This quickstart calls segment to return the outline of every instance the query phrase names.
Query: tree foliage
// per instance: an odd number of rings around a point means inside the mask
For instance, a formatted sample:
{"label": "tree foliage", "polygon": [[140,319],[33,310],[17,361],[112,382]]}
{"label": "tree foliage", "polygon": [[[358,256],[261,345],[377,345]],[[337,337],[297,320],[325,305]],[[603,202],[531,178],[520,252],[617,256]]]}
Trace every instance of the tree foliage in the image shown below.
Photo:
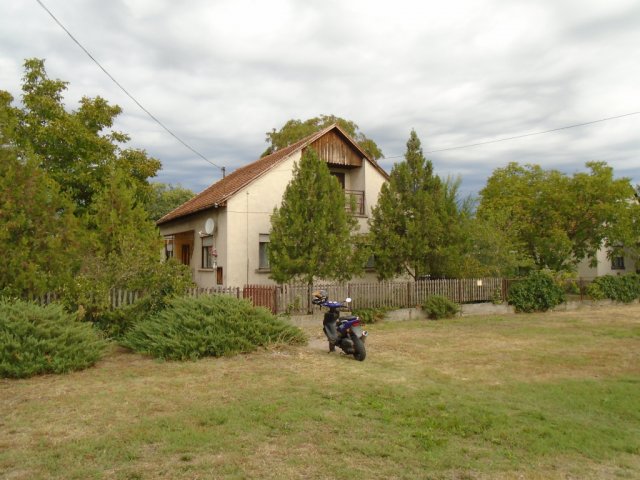
{"label": "tree foliage", "polygon": [[179,185],[175,186],[157,182],[151,184],[151,193],[147,208],[151,219],[156,221],[194,196],[194,192]]}
{"label": "tree foliage", "polygon": [[38,167],[39,158],[29,150],[17,145],[15,135],[16,119],[10,106],[11,96],[5,92],[0,92],[0,243],[4,251],[0,258],[0,294],[7,296],[37,296],[60,288],[71,280],[79,268],[80,224],[74,215],[74,205],[60,192],[58,184]]}
{"label": "tree foliage", "polygon": [[557,284],[549,272],[541,271],[533,271],[523,280],[513,285],[509,291],[508,296],[508,300],[509,304],[514,305],[516,312],[527,312],[546,311],[555,307],[560,304],[566,299],[563,291]]}
{"label": "tree foliage", "polygon": [[346,280],[355,274],[362,271],[364,263],[360,249],[355,248],[353,235],[357,232],[358,226],[356,219],[348,214],[345,208],[345,198],[337,179],[331,175],[327,166],[312,148],[306,148],[299,163],[294,166],[293,178],[285,190],[281,206],[274,209],[271,219],[272,227],[270,236],[269,255],[272,278],[279,282],[286,282],[292,279],[298,279],[310,285],[315,278]]}
{"label": "tree foliage", "polygon": [[613,169],[603,162],[587,162],[588,173],[577,173],[570,177],[556,170],[545,170],[537,165],[520,165],[516,163],[495,170],[482,191],[478,212],[480,219],[498,219],[498,227],[502,232],[516,240],[522,254],[528,257],[539,268],[548,268],[556,271],[573,269],[578,262],[584,258],[594,259],[597,251],[604,246],[614,253],[624,247],[635,248],[638,236],[638,204],[634,200],[634,190],[628,178],[614,179]]}
{"label": "tree foliage", "polygon": [[383,185],[377,204],[374,208],[370,222],[370,240],[375,258],[378,275],[382,280],[407,273],[415,279],[426,277],[460,276],[468,266],[465,262],[464,247],[470,212],[469,205],[458,200],[459,181],[449,179],[442,181],[433,171],[432,162],[425,159],[417,133],[413,130],[408,141],[404,161],[394,165],[388,182]]}
{"label": "tree foliage", "polygon": [[25,62],[25,74],[23,78],[23,108],[14,110],[18,121],[16,131],[18,144],[31,150],[39,157],[42,167],[60,186],[61,190],[69,195],[76,205],[77,213],[84,213],[91,203],[94,195],[99,191],[110,169],[114,164],[127,173],[130,179],[136,186],[138,200],[143,200],[151,193],[147,178],[155,176],[161,165],[158,160],[150,157],[142,150],[126,149],[121,146],[130,139],[126,134],[112,130],[114,120],[122,111],[117,105],[111,105],[101,97],[90,98],[85,96],[80,101],[79,108],[68,112],[63,103],[63,95],[67,88],[68,82],[50,79],[45,71],[44,60],[30,59]]}
{"label": "tree foliage", "polygon": [[274,129],[270,132],[266,132],[266,142],[270,145],[261,156],[265,156],[294,143],[301,139],[327,127],[333,124],[337,124],[372,158],[376,160],[383,156],[382,152],[374,141],[365,136],[359,129],[358,125],[351,121],[332,115],[319,115],[321,116],[308,119],[304,121],[297,119],[292,119],[288,121],[278,130]]}
{"label": "tree foliage", "polygon": [[11,94],[0,91],[0,237],[5,253],[0,263],[0,295],[28,297],[54,291],[60,294],[67,306],[93,319],[109,306],[109,290],[115,287],[137,289],[174,282],[182,285],[183,276],[175,267],[161,265],[159,232],[147,212],[152,190],[148,179],[155,175],[161,163],[140,150],[122,148],[128,140],[127,135],[112,130],[113,122],[121,110],[103,99],[83,97],[76,111],[67,111],[63,103],[67,82],[48,79],[43,60],[32,59],[25,62],[22,107],[13,107]]}

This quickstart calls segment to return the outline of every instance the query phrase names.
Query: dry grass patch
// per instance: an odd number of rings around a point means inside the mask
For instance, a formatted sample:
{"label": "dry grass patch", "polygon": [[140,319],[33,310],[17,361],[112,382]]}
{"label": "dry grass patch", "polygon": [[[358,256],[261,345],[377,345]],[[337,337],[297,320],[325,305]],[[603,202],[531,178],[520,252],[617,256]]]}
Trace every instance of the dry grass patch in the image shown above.
{"label": "dry grass patch", "polygon": [[640,469],[640,305],[601,310],[501,317],[473,317],[442,321],[402,322],[371,325],[366,362],[327,352],[320,335],[321,325],[309,330],[311,341],[309,347],[277,347],[231,358],[206,359],[195,362],[161,362],[116,349],[94,368],[70,374],[0,382],[0,478],[29,479],[366,478],[436,478],[499,479],[634,478]]}

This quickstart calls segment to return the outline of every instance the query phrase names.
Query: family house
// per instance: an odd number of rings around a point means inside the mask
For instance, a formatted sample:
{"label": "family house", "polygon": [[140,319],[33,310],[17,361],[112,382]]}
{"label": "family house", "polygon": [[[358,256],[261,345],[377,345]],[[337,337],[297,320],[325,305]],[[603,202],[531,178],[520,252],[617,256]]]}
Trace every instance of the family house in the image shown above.
{"label": "family house", "polygon": [[280,205],[286,187],[293,177],[293,164],[299,161],[306,148],[312,147],[327,164],[331,173],[337,177],[345,195],[355,199],[355,209],[351,210],[352,202],[347,202],[352,214],[358,218],[361,233],[368,232],[368,219],[384,182],[388,179],[387,173],[354,142],[340,127],[335,124],[232,172],[160,219],[157,223],[165,240],[165,256],[175,258],[190,267],[196,284],[201,287],[228,286],[234,287],[249,284],[272,284],[267,253],[271,226],[270,217],[275,207]]}

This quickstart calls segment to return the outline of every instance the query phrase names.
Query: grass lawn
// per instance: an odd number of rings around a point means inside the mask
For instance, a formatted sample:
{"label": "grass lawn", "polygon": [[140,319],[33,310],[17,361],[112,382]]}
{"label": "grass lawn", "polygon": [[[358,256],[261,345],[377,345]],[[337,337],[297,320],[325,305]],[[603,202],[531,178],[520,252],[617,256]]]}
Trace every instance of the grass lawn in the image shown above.
{"label": "grass lawn", "polygon": [[373,478],[530,479],[640,478],[640,305],[549,314],[460,318],[453,320],[371,324],[365,362],[327,352],[316,339],[322,325],[310,331],[310,346],[276,348],[249,355],[192,362],[160,362],[116,349],[93,369],[60,376],[49,375],[25,380],[0,380],[0,479],[113,479],[308,478],[369,479]]}

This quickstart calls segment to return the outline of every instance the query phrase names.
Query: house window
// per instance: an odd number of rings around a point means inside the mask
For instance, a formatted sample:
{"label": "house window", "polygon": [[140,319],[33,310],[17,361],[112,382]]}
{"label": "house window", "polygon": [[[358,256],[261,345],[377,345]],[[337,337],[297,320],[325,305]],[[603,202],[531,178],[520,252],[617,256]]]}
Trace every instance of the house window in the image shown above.
{"label": "house window", "polygon": [[202,262],[201,267],[204,269],[214,269],[213,265],[216,259],[215,250],[213,244],[213,236],[206,236],[202,238]]}
{"label": "house window", "polygon": [[612,270],[623,270],[625,269],[624,258],[623,256],[617,256],[612,258],[612,262],[611,267]]}
{"label": "house window", "polygon": [[172,236],[168,236],[164,238],[165,242],[165,259],[167,260],[174,257],[174,237]]}
{"label": "house window", "polygon": [[270,270],[269,256],[268,249],[270,240],[269,239],[269,234],[259,234],[259,270]]}

